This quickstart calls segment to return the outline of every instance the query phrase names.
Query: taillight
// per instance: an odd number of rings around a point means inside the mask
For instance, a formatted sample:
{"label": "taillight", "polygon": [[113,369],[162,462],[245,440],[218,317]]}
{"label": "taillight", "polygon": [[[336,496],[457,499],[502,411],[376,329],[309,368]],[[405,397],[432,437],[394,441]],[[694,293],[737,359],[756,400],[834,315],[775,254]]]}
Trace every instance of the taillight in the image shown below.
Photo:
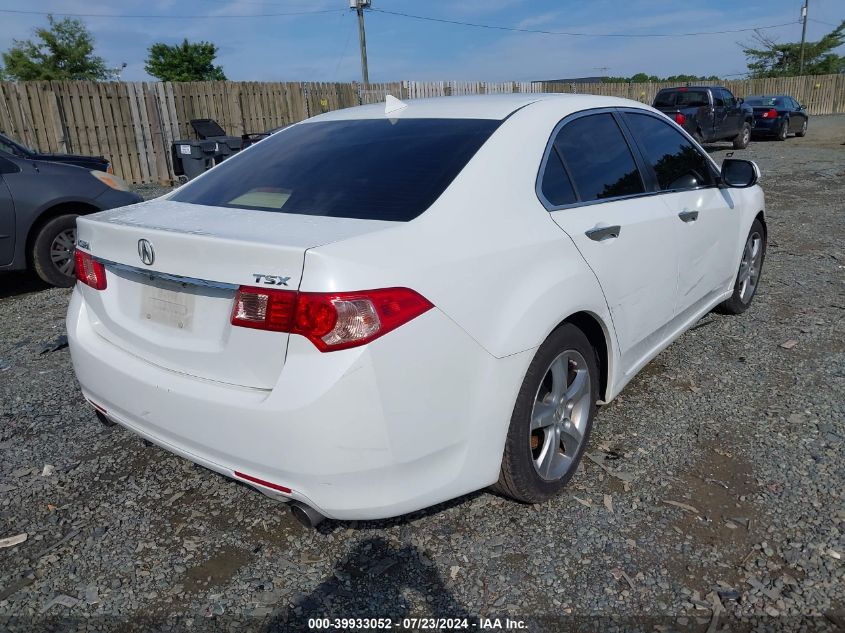
{"label": "taillight", "polygon": [[364,345],[419,316],[434,306],[415,291],[405,288],[393,288],[341,293],[316,293],[276,290],[253,287],[241,287],[236,294],[231,323],[236,326],[298,334],[308,338],[322,353]]}
{"label": "taillight", "polygon": [[685,115],[679,112],[675,114],[674,119],[677,124],[682,125],[685,123],[686,119]]}
{"label": "taillight", "polygon": [[774,109],[770,109],[762,114],[762,118],[777,118],[778,114],[777,110]]}
{"label": "taillight", "polygon": [[77,249],[75,252],[75,271],[77,280],[97,290],[104,290],[107,286],[105,266],[101,263],[96,261],[91,254]]}
{"label": "taillight", "polygon": [[288,332],[295,308],[297,292],[293,291],[241,287],[236,294],[234,307],[230,323],[237,326],[273,331]]}

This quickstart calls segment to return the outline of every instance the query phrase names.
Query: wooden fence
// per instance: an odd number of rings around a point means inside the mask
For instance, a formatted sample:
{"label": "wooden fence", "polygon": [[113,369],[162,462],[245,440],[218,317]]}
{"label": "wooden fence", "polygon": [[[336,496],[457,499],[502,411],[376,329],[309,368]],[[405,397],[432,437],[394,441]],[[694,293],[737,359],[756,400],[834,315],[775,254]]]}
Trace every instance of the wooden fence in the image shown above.
{"label": "wooden fence", "polygon": [[[131,183],[170,182],[173,176],[170,147],[174,140],[195,138],[189,120],[197,118],[214,118],[231,135],[266,131],[330,110],[383,101],[387,93],[402,99],[440,96],[526,92],[572,92],[624,97],[650,103],[658,90],[672,84],[654,83],[563,84],[546,82],[422,82],[407,81],[370,85],[365,91],[358,83],[242,82],[133,83],[127,82],[0,82],[0,132],[42,151],[102,155],[111,159],[116,173]],[[845,74],[722,82],[736,95],[785,93],[797,98],[813,114],[845,113]]]}

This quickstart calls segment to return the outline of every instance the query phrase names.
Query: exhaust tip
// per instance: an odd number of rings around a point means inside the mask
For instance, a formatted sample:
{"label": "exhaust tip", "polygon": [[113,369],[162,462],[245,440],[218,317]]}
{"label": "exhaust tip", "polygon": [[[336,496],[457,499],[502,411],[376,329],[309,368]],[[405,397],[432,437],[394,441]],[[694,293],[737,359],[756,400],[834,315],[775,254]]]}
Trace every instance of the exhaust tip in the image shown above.
{"label": "exhaust tip", "polygon": [[297,501],[291,501],[289,504],[292,515],[304,526],[308,528],[314,528],[322,522],[325,518],[323,515],[313,508]]}

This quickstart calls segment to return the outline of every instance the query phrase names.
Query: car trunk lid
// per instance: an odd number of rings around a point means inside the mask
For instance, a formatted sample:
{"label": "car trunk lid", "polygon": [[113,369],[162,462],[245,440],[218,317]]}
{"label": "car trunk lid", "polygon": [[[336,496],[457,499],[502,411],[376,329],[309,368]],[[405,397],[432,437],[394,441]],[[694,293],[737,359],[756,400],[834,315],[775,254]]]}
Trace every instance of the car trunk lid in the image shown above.
{"label": "car trunk lid", "polygon": [[390,226],[391,222],[276,213],[244,209],[222,208],[158,200],[78,218],[80,248],[88,251],[107,268],[107,288],[101,292],[82,286],[92,314],[92,325],[98,334],[126,351],[166,369],[214,381],[262,389],[273,388],[284,363],[288,334],[232,326],[230,322],[235,292],[240,285],[296,290],[301,278],[305,252],[312,247],[345,239]]}

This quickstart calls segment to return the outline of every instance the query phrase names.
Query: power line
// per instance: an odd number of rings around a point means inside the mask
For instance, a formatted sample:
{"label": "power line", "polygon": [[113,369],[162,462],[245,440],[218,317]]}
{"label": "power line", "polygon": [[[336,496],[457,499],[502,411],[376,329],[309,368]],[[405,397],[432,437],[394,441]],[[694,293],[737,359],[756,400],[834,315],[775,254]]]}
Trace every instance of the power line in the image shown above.
{"label": "power line", "polygon": [[227,18],[261,18],[326,14],[342,12],[342,9],[334,9],[288,12],[256,14],[241,14],[171,15],[157,14],[153,15],[127,14],[68,13],[59,11],[32,11],[22,10],[0,9],[0,13],[39,15],[50,15],[80,18],[104,18],[127,19],[137,18],[142,19],[184,19]]}
{"label": "power line", "polygon": [[780,24],[747,28],[716,31],[680,33],[619,34],[609,33],[594,33],[542,30],[475,23],[427,16],[423,16],[376,8],[372,8],[371,11],[384,14],[426,21],[494,30],[539,34],[579,37],[631,38],[666,37],[680,37],[723,34],[747,32],[793,25],[800,21],[793,21]]}
{"label": "power line", "polygon": [[347,28],[347,36],[345,41],[343,47],[341,54],[337,62],[334,72],[332,81],[335,81],[341,65],[345,59],[353,30]]}
{"label": "power line", "polygon": [[838,27],[840,25],[838,24],[812,18],[808,18],[810,21],[834,27]]}

